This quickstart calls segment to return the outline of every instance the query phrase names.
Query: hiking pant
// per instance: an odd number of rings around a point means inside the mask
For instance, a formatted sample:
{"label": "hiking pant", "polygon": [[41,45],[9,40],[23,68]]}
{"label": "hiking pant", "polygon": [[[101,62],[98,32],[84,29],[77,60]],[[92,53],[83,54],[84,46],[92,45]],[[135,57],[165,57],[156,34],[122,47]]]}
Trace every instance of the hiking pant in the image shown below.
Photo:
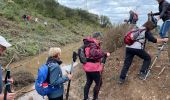
{"label": "hiking pant", "polygon": [[49,100],[63,100],[63,94],[62,96],[55,98],[49,98]]}
{"label": "hiking pant", "polygon": [[130,67],[134,57],[136,55],[144,60],[143,63],[143,64],[140,70],[141,73],[146,74],[148,70],[149,66],[151,62],[151,57],[150,56],[145,50],[141,49],[126,48],[126,53],[125,58],[124,65],[121,71],[120,77],[121,79],[125,79],[126,77],[127,71],[128,73],[129,67]]}
{"label": "hiking pant", "polygon": [[102,84],[102,79],[101,74],[98,70],[97,72],[86,72],[86,76],[87,80],[84,88],[84,100],[87,100],[88,98],[89,90],[94,80],[95,83],[95,86],[93,90],[93,99],[95,99],[93,100],[98,99],[98,95],[100,88]]}
{"label": "hiking pant", "polygon": [[170,20],[166,20],[168,21],[165,21],[161,27],[160,32],[160,37],[165,38],[169,37],[168,36],[168,32],[170,29]]}

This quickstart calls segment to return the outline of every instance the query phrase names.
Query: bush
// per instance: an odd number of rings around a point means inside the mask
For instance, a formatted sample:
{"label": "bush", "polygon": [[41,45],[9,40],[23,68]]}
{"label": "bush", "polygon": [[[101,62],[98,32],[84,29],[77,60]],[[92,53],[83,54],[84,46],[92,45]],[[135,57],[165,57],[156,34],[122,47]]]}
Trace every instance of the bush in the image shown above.
{"label": "bush", "polygon": [[124,25],[125,24],[121,25],[115,26],[111,29],[105,34],[104,35],[104,41],[103,45],[104,49],[110,52],[112,52],[116,50],[118,48],[122,47],[124,45],[124,41],[123,41],[125,33],[129,31],[130,27],[131,26],[126,25],[128,24]]}

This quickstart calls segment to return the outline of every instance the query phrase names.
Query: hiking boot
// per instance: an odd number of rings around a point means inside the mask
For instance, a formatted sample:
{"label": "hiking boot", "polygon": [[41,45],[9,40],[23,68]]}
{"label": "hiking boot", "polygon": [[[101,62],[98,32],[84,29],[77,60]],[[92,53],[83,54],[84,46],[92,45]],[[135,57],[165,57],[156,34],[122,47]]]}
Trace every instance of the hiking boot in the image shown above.
{"label": "hiking boot", "polygon": [[144,80],[146,76],[146,74],[141,72],[140,74],[139,72],[139,79]]}
{"label": "hiking boot", "polygon": [[118,84],[123,84],[125,81],[125,79],[121,79],[121,77],[118,82]]}

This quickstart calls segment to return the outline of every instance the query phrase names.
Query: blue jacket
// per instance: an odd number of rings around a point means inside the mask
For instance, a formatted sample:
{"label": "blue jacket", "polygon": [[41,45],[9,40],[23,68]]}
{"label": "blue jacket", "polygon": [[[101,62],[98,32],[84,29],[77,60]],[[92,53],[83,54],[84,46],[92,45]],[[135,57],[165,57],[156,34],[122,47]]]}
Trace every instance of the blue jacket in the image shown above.
{"label": "blue jacket", "polygon": [[48,98],[52,99],[55,98],[62,96],[64,93],[64,87],[63,83],[69,80],[68,77],[62,75],[62,70],[61,72],[60,64],[63,63],[59,60],[54,59],[50,57],[49,59],[48,57],[47,63],[50,68],[48,69],[50,69],[49,76],[49,83],[54,86],[55,86],[56,89],[57,90],[48,95]]}

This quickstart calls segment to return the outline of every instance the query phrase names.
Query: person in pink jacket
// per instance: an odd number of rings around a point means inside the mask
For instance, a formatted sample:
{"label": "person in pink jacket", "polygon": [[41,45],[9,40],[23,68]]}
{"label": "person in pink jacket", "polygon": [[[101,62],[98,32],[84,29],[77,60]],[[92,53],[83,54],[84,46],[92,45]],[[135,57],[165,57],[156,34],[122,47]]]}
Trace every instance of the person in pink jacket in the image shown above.
{"label": "person in pink jacket", "polygon": [[93,81],[95,82],[95,86],[93,92],[94,92],[93,95],[93,100],[98,100],[98,95],[100,88],[102,84],[101,71],[102,73],[103,68],[103,64],[101,62],[102,58],[106,57],[104,56],[109,56],[110,54],[111,53],[106,53],[101,50],[101,46],[100,46],[102,34],[99,32],[95,33],[94,33],[92,37],[88,37],[84,39],[83,40],[85,47],[84,49],[87,62],[83,64],[83,68],[86,73],[86,77],[87,79],[84,89],[84,100],[89,100],[88,93],[89,95],[89,90]]}

